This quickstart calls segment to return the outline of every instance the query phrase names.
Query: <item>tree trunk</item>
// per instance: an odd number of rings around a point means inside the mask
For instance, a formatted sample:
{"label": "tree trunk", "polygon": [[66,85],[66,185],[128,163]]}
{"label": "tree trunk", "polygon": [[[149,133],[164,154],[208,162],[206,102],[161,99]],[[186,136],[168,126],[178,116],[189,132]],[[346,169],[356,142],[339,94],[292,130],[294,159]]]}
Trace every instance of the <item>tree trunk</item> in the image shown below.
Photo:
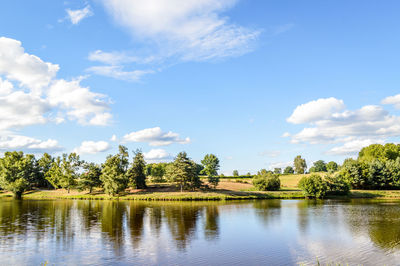
{"label": "tree trunk", "polygon": [[181,183],[180,188],[181,186],[181,192],[183,192],[183,187]]}
{"label": "tree trunk", "polygon": [[70,188],[68,186],[68,195],[70,192]]}
{"label": "tree trunk", "polygon": [[92,187],[90,187],[89,192],[91,195],[92,191]]}
{"label": "tree trunk", "polygon": [[22,198],[22,192],[15,192],[13,196],[14,196],[14,199],[19,200],[23,199]]}

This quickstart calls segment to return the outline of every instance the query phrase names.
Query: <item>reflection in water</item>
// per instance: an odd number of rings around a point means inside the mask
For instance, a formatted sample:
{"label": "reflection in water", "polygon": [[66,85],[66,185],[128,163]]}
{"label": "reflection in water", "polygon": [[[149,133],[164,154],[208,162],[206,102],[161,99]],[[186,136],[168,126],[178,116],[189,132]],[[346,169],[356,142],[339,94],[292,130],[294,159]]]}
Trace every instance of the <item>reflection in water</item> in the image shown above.
{"label": "reflection in water", "polygon": [[39,264],[45,261],[56,264],[184,264],[188,262],[204,264],[217,264],[221,262],[240,262],[254,264],[278,264],[313,261],[318,257],[331,262],[339,258],[343,262],[383,263],[390,264],[400,257],[400,206],[397,202],[389,204],[380,202],[362,201],[292,201],[274,200],[221,203],[194,202],[190,203],[147,203],[131,201],[76,201],[68,200],[28,201],[1,200],[0,205],[0,261],[5,261],[9,264]]}

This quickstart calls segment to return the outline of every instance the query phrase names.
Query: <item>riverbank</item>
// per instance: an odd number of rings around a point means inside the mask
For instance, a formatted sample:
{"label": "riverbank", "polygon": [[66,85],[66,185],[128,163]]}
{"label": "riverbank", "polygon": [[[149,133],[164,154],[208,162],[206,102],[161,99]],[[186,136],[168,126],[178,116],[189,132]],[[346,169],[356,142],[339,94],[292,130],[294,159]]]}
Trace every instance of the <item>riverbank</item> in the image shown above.
{"label": "riverbank", "polygon": [[[213,201],[236,200],[263,199],[305,199],[302,191],[294,187],[285,187],[278,191],[254,191],[253,186],[247,183],[243,183],[228,181],[222,181],[216,190],[211,190],[185,191],[183,192],[177,191],[176,187],[169,184],[154,184],[143,190],[131,190],[126,192],[118,197],[111,197],[100,190],[97,190],[92,193],[85,191],[80,192],[72,189],[70,193],[63,189],[53,190],[36,190],[28,191],[23,194],[23,199],[33,199],[37,200],[44,199],[79,199],[102,200],[116,199],[125,200],[152,201]],[[328,195],[326,198],[337,198],[341,199],[358,198],[381,199],[400,199],[400,190],[352,190],[349,195],[343,196]],[[8,192],[0,192],[0,198],[7,197],[12,197],[12,194]]]}

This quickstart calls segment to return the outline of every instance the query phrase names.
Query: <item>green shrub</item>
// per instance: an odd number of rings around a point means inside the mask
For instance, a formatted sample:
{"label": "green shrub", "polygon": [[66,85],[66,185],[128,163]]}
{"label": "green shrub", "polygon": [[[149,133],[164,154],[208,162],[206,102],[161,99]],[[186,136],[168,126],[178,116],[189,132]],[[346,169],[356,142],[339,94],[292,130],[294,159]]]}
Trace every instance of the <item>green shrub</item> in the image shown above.
{"label": "green shrub", "polygon": [[350,184],[345,180],[343,176],[339,175],[335,175],[337,176],[328,176],[325,178],[326,184],[327,182],[328,193],[332,195],[345,195],[349,194],[350,190]]}
{"label": "green shrub", "polygon": [[326,195],[327,191],[327,184],[325,180],[323,180],[321,176],[316,174],[311,174],[313,175],[303,177],[299,182],[298,185],[299,188],[302,189],[306,197],[317,198],[322,198]]}
{"label": "green shrub", "polygon": [[278,175],[274,175],[270,173],[265,174],[257,175],[253,178],[253,184],[258,190],[265,191],[276,191],[280,189],[280,184],[281,186],[280,180]]}

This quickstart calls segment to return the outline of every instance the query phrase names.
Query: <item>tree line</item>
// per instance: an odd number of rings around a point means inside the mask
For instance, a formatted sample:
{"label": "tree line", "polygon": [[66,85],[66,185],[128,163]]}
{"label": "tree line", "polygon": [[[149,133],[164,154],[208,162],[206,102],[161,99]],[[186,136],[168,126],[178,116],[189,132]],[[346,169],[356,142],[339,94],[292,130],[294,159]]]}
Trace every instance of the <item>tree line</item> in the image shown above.
{"label": "tree line", "polygon": [[149,176],[157,181],[163,181],[175,183],[181,190],[194,190],[202,185],[199,174],[207,175],[209,183],[216,188],[219,181],[218,173],[219,167],[219,160],[214,154],[207,154],[199,165],[187,156],[186,152],[179,153],[173,162],[166,164],[146,164],[143,154],[139,149],[134,152],[133,159],[130,163],[128,149],[120,144],[118,153],[107,157],[104,163],[98,164],[81,160],[79,155],[72,153],[54,157],[46,153],[37,160],[33,154],[25,154],[21,151],[5,152],[4,156],[0,158],[0,188],[12,192],[15,198],[20,199],[24,191],[36,188],[61,188],[66,189],[69,193],[71,189],[86,190],[92,193],[93,188],[101,187],[107,195],[116,196],[130,187],[140,189],[147,188],[147,180]]}

